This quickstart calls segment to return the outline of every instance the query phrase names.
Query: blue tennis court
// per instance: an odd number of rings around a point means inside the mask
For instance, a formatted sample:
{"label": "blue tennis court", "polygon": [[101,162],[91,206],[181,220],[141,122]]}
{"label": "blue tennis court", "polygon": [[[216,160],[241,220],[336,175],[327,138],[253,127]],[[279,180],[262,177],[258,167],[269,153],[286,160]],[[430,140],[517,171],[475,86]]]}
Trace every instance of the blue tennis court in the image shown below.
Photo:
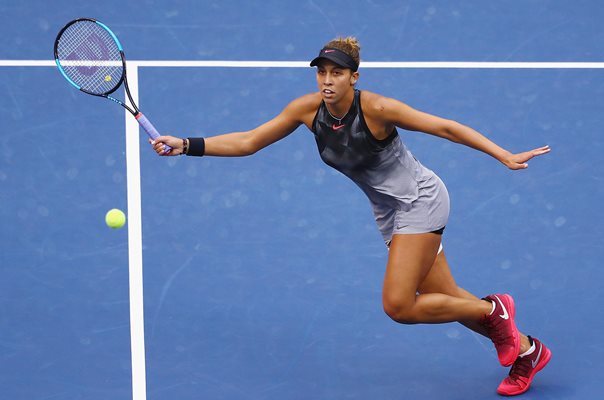
{"label": "blue tennis court", "polygon": [[[427,135],[400,131],[412,153],[446,182],[453,210],[442,241],[458,284],[479,296],[506,291],[516,298],[518,327],[544,341],[553,352],[552,362],[538,375],[524,399],[593,399],[601,397],[604,315],[599,309],[604,251],[597,228],[604,218],[602,112],[604,108],[603,7],[599,1],[426,2],[369,0],[354,3],[305,1],[224,2],[166,1],[81,3],[30,1],[23,5],[0,3],[0,120],[2,124],[0,159],[0,218],[0,393],[6,399],[133,399],[137,400],[190,399],[498,399],[495,389],[508,370],[499,366],[494,348],[488,340],[456,324],[406,326],[393,323],[382,311],[381,292],[387,253],[365,196],[353,183],[320,161],[312,134],[303,127],[276,144],[248,158],[158,158],[131,116],[111,102],[85,95],[68,86],[54,66],[52,48],[57,31],[70,20],[82,16],[98,18],[114,30],[124,46],[141,108],[161,131],[178,136],[207,136],[250,129],[277,115],[290,100],[316,90],[315,71],[307,65],[324,43],[336,36],[356,35],[362,46],[360,88],[397,98],[418,109],[468,124],[513,152],[550,144],[552,153],[533,160],[527,171],[511,171],[482,153]],[[104,214],[113,207],[128,213],[128,227],[114,231],[105,225]]]}

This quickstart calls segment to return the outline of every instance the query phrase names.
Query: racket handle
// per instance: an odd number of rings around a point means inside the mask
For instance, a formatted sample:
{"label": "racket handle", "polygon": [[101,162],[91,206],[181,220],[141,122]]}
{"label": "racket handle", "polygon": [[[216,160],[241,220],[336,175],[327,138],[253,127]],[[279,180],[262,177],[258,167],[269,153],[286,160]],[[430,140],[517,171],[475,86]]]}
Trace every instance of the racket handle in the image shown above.
{"label": "racket handle", "polygon": [[[159,133],[150,121],[140,112],[135,116],[135,117],[138,122],[143,128],[151,139],[155,140],[155,139],[161,135]],[[167,152],[173,149],[169,146],[164,144],[164,152]]]}

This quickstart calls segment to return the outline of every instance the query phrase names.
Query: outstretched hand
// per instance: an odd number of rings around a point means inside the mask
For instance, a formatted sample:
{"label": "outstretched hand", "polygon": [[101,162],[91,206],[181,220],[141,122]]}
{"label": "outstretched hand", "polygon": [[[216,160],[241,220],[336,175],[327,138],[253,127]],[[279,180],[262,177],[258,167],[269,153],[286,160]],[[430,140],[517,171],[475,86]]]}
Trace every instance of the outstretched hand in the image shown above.
{"label": "outstretched hand", "polygon": [[[149,143],[153,146],[154,151],[161,156],[172,156],[181,155],[183,152],[183,140],[172,136],[161,136],[153,140],[149,139]],[[169,146],[173,149],[166,153],[164,150],[164,144]]]}
{"label": "outstretched hand", "polygon": [[550,147],[547,145],[542,147],[525,152],[514,154],[512,154],[502,162],[509,168],[513,170],[523,169],[528,168],[528,161],[533,158],[550,152],[551,151]]}

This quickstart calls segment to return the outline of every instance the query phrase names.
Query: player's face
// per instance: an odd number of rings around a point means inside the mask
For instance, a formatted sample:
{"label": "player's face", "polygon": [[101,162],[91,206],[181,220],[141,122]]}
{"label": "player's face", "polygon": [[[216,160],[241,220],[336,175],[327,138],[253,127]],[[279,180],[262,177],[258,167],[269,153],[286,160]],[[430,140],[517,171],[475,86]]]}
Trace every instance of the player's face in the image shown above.
{"label": "player's face", "polygon": [[358,72],[353,73],[350,69],[342,67],[328,61],[322,61],[317,67],[317,72],[316,76],[319,90],[325,102],[333,103],[337,102],[353,91],[356,80],[358,76]]}

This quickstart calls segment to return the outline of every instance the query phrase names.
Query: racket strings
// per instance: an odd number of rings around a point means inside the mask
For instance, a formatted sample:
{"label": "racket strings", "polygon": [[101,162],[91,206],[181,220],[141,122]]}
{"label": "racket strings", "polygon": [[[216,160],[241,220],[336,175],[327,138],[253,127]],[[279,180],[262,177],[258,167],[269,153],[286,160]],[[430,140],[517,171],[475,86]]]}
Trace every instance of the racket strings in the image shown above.
{"label": "racket strings", "polygon": [[111,92],[120,84],[123,73],[122,56],[117,44],[109,32],[93,21],[78,21],[65,29],[58,41],[57,50],[57,58],[66,75],[82,89],[95,94],[106,94]]}

